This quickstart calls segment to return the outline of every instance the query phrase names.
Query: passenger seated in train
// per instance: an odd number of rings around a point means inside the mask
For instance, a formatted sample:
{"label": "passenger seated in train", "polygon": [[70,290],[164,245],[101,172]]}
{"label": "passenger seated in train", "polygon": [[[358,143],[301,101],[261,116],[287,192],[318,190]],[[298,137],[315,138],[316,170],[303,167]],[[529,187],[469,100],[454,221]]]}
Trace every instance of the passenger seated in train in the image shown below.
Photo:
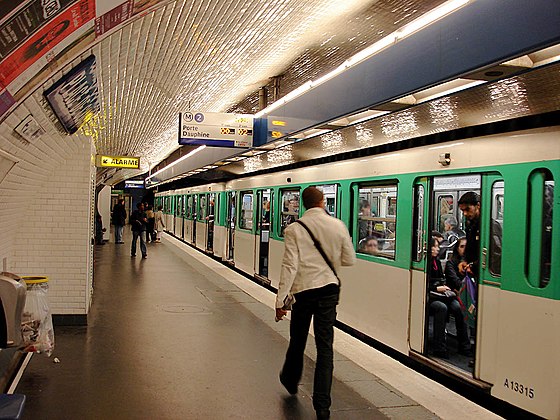
{"label": "passenger seated in train", "polygon": [[458,348],[458,353],[468,356],[472,355],[466,325],[461,308],[456,295],[447,284],[439,259],[437,257],[440,250],[438,240],[434,237],[431,238],[431,257],[429,279],[429,313],[434,316],[433,331],[433,354],[438,357],[443,358],[449,358],[445,331],[448,315],[453,315],[455,322],[457,332]]}
{"label": "passenger seated in train", "polygon": [[461,289],[462,283],[466,273],[465,271],[459,268],[460,262],[465,261],[466,237],[460,237],[454,244],[451,258],[447,262],[445,269],[446,284],[457,293]]}
{"label": "passenger seated in train", "polygon": [[371,205],[368,200],[362,199],[360,202],[360,208],[358,216],[359,218],[359,238],[364,239],[371,235],[373,229],[372,227],[373,221],[369,220],[373,215],[371,209]]}
{"label": "passenger seated in train", "polygon": [[373,255],[377,255],[379,252],[379,246],[377,237],[373,236],[368,236],[360,241],[358,246],[358,250],[359,252],[368,254]]}

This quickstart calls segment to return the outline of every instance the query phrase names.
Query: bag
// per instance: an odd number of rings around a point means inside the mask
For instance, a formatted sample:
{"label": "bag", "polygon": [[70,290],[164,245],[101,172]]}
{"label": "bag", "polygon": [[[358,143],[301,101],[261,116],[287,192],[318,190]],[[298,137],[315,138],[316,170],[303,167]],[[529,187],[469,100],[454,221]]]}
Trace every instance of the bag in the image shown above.
{"label": "bag", "polygon": [[292,307],[296,300],[294,295],[292,294],[288,294],[284,299],[282,309],[288,311],[292,310]]}
{"label": "bag", "polygon": [[451,290],[447,290],[443,292],[431,291],[429,292],[430,296],[430,298],[434,301],[441,301],[444,303],[448,303],[457,298],[457,296],[455,292]]}
{"label": "bag", "polygon": [[476,327],[477,292],[476,288],[476,284],[474,280],[467,274],[463,280],[461,288],[459,292],[460,293],[459,302],[463,311],[465,315],[465,320],[468,326],[472,328]]}

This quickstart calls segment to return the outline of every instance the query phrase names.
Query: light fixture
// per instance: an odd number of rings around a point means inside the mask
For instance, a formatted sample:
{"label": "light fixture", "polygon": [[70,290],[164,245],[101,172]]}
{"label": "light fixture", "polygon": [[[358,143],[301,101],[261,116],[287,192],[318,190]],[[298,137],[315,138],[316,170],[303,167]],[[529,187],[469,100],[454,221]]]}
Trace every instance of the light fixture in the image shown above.
{"label": "light fixture", "polygon": [[196,149],[183,156],[175,161],[147,177],[146,180],[150,179],[160,173],[171,168],[172,167],[188,158],[201,151],[207,147],[206,145],[201,145],[203,146],[200,146]]}

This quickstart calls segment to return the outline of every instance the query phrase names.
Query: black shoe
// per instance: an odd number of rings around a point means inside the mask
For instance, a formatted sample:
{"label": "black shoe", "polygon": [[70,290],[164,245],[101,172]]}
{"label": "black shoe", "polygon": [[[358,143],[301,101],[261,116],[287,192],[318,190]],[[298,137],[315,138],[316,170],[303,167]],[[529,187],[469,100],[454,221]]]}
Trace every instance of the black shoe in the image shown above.
{"label": "black shoe", "polygon": [[327,408],[327,410],[316,410],[316,415],[318,420],[326,420],[330,419],[330,412]]}
{"label": "black shoe", "polygon": [[281,383],[285,388],[288,392],[289,394],[293,395],[297,394],[298,390],[297,384],[293,386],[289,385],[285,379],[283,377],[281,373],[280,372],[279,378]]}
{"label": "black shoe", "polygon": [[475,367],[474,366],[474,360],[470,360],[468,363],[468,367],[471,368]]}
{"label": "black shoe", "polygon": [[148,256],[147,255],[143,255],[142,257],[143,259],[147,259]]}
{"label": "black shoe", "polygon": [[132,254],[131,257],[136,257],[136,254]]}

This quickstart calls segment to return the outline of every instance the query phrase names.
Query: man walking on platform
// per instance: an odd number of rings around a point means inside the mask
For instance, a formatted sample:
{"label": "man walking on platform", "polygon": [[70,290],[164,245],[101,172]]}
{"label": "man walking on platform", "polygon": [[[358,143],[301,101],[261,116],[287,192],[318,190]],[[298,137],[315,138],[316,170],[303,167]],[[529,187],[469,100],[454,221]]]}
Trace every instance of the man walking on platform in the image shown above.
{"label": "man walking on platform", "polygon": [[141,203],[137,203],[137,210],[134,211],[130,217],[130,222],[133,235],[132,245],[131,250],[131,256],[134,257],[136,256],[136,247],[137,239],[140,238],[140,249],[142,254],[142,258],[147,258],[146,237],[147,221],[147,217],[144,211],[144,205]]}
{"label": "man walking on platform", "polygon": [[351,239],[344,223],[326,213],[323,193],[315,187],[307,187],[302,194],[303,204],[307,210],[299,221],[288,226],[284,232],[285,248],[276,303],[276,321],[281,320],[287,312],[286,302],[293,296],[295,300],[292,309],[290,329],[290,341],[285,360],[280,376],[280,381],[290,394],[296,394],[303,370],[304,352],[311,321],[313,319],[317,355],[313,391],[313,403],[318,419],[328,419],[330,415],[332,377],[333,367],[333,328],[336,318],[336,307],[339,300],[340,282],[336,273],[341,267],[353,265],[356,258]]}

